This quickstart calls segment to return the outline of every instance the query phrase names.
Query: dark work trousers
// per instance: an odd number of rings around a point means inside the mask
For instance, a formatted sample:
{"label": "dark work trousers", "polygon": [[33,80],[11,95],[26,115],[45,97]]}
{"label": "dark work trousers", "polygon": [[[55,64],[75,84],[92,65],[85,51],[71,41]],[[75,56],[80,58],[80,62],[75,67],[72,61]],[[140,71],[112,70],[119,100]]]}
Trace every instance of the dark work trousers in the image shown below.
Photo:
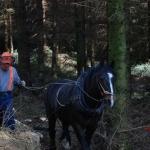
{"label": "dark work trousers", "polygon": [[12,130],[16,129],[14,128],[15,122],[14,117],[13,106],[13,102],[12,95],[10,92],[9,94],[5,93],[6,94],[0,94],[0,126],[3,126],[4,124],[4,127],[8,128]]}

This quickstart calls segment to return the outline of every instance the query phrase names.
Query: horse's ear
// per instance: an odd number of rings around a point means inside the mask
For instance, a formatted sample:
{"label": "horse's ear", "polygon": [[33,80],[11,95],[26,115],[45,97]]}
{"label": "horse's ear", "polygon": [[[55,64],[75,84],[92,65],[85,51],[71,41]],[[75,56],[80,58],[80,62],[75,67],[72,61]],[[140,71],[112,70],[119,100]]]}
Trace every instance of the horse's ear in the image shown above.
{"label": "horse's ear", "polygon": [[104,65],[104,61],[100,61],[99,66],[101,69]]}
{"label": "horse's ear", "polygon": [[115,65],[115,61],[113,59],[110,65],[110,68],[111,66],[114,70]]}

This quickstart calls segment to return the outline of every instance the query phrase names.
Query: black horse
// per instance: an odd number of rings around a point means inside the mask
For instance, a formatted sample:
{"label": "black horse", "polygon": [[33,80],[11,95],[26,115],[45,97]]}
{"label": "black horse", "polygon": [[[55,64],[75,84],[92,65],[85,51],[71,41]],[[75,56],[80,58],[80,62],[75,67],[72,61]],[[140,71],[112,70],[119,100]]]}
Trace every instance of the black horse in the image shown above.
{"label": "black horse", "polygon": [[76,81],[72,80],[64,79],[59,79],[50,84],[47,90],[46,94],[45,103],[46,115],[48,119],[49,124],[50,146],[50,150],[56,150],[55,139],[55,125],[57,117],[61,121],[62,125],[63,132],[61,136],[60,141],[66,138],[70,146],[71,140],[69,133],[68,127],[71,125],[73,128],[78,140],[81,145],[81,150],[90,150],[90,144],[92,136],[96,129],[99,121],[101,117],[104,107],[106,104],[112,107],[115,104],[114,85],[115,74],[113,69],[114,67],[114,61],[110,65],[100,62],[99,64],[87,70],[87,72],[82,73]]}

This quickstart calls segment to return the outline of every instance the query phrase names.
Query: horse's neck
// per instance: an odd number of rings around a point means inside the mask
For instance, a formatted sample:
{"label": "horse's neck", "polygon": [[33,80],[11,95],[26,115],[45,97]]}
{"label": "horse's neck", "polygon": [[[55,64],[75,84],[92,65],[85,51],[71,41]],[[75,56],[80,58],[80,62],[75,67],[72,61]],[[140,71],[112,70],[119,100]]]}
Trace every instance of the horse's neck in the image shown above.
{"label": "horse's neck", "polygon": [[[90,80],[89,78],[85,78],[84,84],[84,88],[85,92],[90,96],[86,96],[85,94],[85,99],[86,103],[90,106],[93,106],[94,107],[98,105],[99,103],[100,102],[96,101],[101,99],[100,90],[98,87],[97,82],[96,84],[96,80],[92,75],[92,77]],[[95,99],[97,99],[96,100],[92,100]]]}
{"label": "horse's neck", "polygon": [[85,78],[84,83],[84,88],[87,93],[94,97],[96,96],[96,95],[99,91],[97,83],[95,77],[92,76],[91,78],[87,77]]}

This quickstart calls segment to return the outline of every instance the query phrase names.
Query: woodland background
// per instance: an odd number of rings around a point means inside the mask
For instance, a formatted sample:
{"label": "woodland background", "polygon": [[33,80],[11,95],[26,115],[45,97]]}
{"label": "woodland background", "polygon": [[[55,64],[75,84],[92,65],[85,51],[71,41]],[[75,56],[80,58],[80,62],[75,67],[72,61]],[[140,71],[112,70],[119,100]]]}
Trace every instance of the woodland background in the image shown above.
{"label": "woodland background", "polygon": [[[18,0],[0,0],[0,53],[6,51],[10,51],[16,59],[14,65],[17,69],[21,79],[26,81],[27,86],[43,86],[57,78],[65,78],[76,79],[80,74],[83,67],[85,70],[101,60],[109,62],[114,59],[116,63],[115,69],[117,74],[116,87],[117,103],[115,109],[106,111],[103,129],[100,132],[101,126],[98,130],[97,134],[93,137],[97,140],[93,142],[94,149],[110,149],[114,150],[118,149],[149,150],[149,128],[148,126],[150,122],[149,117],[149,80],[150,38],[150,0],[108,0],[104,1],[100,0]],[[38,90],[33,92],[37,97],[41,92]],[[103,136],[99,133],[103,131]]]}
{"label": "woodland background", "polygon": [[[24,80],[29,81],[29,76],[33,74],[34,69],[37,69],[38,73],[37,79],[43,84],[45,77],[44,75],[46,70],[45,64],[47,63],[52,68],[46,69],[50,72],[50,76],[56,78],[58,75],[58,71],[61,64],[58,61],[58,54],[67,54],[78,62],[76,66],[79,76],[82,67],[86,67],[93,66],[94,62],[102,59],[108,61],[109,59],[109,41],[108,37],[110,21],[116,13],[121,13],[116,9],[115,13],[108,16],[109,10],[108,8],[110,4],[106,1],[89,0],[85,1],[73,0],[51,0],[47,1],[41,0],[22,0],[24,1],[16,0],[0,0],[0,48],[1,53],[9,49],[11,53],[18,52],[19,63],[18,68],[21,76]],[[130,1],[123,1],[123,9],[126,13],[127,27],[126,32],[128,45],[127,48],[130,52],[131,65],[141,62],[149,61],[149,24],[149,1],[130,0]],[[47,53],[52,53],[51,61],[50,58]],[[38,68],[31,68],[37,63]],[[119,5],[119,2],[115,2]],[[115,42],[117,43],[117,38]]]}

